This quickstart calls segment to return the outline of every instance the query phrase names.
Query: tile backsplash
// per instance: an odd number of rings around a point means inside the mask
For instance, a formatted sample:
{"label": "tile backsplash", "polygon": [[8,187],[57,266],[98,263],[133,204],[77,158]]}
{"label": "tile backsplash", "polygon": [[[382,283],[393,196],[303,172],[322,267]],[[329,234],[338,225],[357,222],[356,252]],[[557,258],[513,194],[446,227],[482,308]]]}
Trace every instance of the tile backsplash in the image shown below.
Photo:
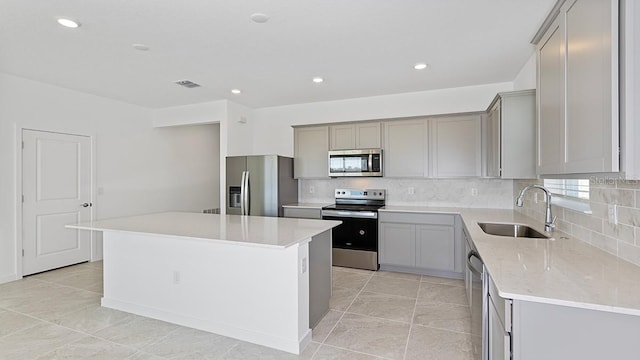
{"label": "tile backsplash", "polygon": [[[391,205],[402,205],[448,207],[499,208],[513,209],[513,180],[507,180],[473,178],[467,179],[410,179],[376,178],[362,177],[364,178],[343,178],[315,180],[299,180],[299,202],[334,203],[334,188],[378,188],[387,190],[386,204]],[[413,188],[413,194],[410,193]]]}
{"label": "tile backsplash", "polygon": [[[592,213],[588,214],[552,205],[552,211],[558,218],[557,225],[558,229],[589,243],[603,250],[635,264],[640,266],[640,181],[634,180],[628,180],[593,178],[590,182],[590,198],[589,203]],[[534,191],[529,191],[525,197],[524,206],[516,209],[528,216],[543,220],[546,206],[544,200],[534,203]],[[515,180],[514,185],[514,199],[522,188],[531,184],[542,184],[542,180]],[[609,205],[617,205],[618,224],[614,224],[609,221]],[[544,199],[539,194],[538,199]]]}

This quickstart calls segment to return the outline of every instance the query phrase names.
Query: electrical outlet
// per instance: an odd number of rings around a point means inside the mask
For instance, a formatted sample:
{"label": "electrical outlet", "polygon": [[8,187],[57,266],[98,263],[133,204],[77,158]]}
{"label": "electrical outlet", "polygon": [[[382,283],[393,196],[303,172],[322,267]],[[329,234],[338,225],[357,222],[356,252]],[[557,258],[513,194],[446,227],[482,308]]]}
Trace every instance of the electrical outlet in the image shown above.
{"label": "electrical outlet", "polygon": [[309,186],[309,193],[313,194],[315,191],[315,190],[314,186]]}
{"label": "electrical outlet", "polygon": [[613,205],[608,205],[608,221],[610,224],[617,225],[618,223],[617,209],[617,205],[615,204],[611,204]]}
{"label": "electrical outlet", "polygon": [[98,187],[97,192],[98,195],[103,195],[104,193],[104,188],[102,187]]}
{"label": "electrical outlet", "polygon": [[411,195],[415,194],[415,188],[413,187],[408,187],[408,194]]}
{"label": "electrical outlet", "polygon": [[475,197],[478,196],[478,189],[476,188],[471,188],[471,196]]}

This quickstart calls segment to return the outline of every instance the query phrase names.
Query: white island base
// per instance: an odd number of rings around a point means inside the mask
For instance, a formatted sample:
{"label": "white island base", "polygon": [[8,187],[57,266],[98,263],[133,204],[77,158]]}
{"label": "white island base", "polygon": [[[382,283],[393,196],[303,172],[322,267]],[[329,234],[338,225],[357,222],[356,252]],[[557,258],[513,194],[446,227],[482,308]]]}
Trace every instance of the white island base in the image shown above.
{"label": "white island base", "polygon": [[[72,227],[103,231],[104,267],[104,291],[102,306],[218,334],[300,355],[311,339],[309,316],[309,246],[312,236],[299,229],[291,230],[298,235],[309,236],[286,245],[269,245],[244,241],[224,240],[213,240],[163,234],[123,231],[117,228],[95,223],[90,225],[80,224]],[[316,237],[327,243],[322,256],[324,265],[314,263],[314,269],[324,268],[327,308],[330,294],[330,264],[331,228],[340,222],[275,218],[271,220],[250,220],[254,221],[315,221],[324,228],[315,230]],[[237,232],[230,228],[238,216],[219,216],[228,233]],[[240,231],[245,238],[255,231],[264,231],[264,224],[253,230],[244,220]],[[293,222],[285,224],[296,226]]]}

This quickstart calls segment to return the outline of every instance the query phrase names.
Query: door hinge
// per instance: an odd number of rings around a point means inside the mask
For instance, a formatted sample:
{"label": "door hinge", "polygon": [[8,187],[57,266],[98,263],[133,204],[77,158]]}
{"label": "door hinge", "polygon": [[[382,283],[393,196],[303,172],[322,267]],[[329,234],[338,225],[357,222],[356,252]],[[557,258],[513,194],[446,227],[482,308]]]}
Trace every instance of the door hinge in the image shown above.
{"label": "door hinge", "polygon": [[24,257],[25,253],[24,249],[22,249],[22,257]]}
{"label": "door hinge", "polygon": [[22,199],[22,203],[24,203],[24,198],[25,200],[24,195],[22,195],[21,198]]}
{"label": "door hinge", "polygon": [[24,142],[23,140],[21,144],[22,148],[23,150],[24,148]]}

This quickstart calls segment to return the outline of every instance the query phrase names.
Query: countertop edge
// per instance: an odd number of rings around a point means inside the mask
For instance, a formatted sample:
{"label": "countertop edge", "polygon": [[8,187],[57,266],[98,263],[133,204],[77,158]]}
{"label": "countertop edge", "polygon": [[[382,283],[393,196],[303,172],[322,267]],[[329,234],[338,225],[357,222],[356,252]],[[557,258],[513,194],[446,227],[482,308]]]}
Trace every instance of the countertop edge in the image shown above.
{"label": "countertop edge", "polygon": [[241,246],[266,248],[275,249],[285,249],[298,244],[304,244],[310,242],[312,237],[296,240],[286,245],[266,244],[229,240],[208,238],[178,235],[154,233],[138,231],[123,230],[102,228],[96,228],[80,226],[68,225],[65,228],[94,231],[109,232],[128,234],[176,238],[206,242]]}

